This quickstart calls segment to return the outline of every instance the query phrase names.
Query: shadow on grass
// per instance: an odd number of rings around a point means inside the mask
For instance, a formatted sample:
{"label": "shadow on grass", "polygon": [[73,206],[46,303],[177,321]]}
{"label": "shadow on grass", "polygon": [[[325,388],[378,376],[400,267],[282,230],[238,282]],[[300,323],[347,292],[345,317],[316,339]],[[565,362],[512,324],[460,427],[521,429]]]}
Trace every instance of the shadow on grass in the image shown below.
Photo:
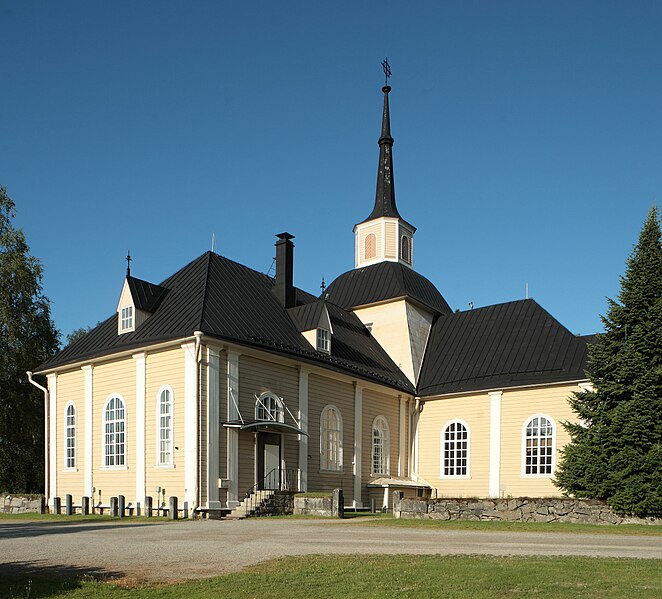
{"label": "shadow on grass", "polygon": [[31,599],[39,597],[52,597],[80,587],[84,579],[96,579],[100,580],[124,578],[124,572],[95,568],[60,565],[53,565],[41,560],[35,561],[8,562],[0,563],[0,599],[20,598],[27,597]]}

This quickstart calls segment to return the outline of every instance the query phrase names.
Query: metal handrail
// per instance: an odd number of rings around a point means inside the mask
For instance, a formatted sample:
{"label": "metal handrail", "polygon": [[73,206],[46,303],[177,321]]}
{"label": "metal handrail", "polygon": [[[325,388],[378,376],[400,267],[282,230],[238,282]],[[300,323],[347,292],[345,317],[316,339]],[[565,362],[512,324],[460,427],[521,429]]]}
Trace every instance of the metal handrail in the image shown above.
{"label": "metal handrail", "polygon": [[[260,480],[247,490],[243,500],[249,503],[246,506],[248,512],[254,512],[254,494],[260,490],[298,491],[298,482],[297,469],[293,468],[275,468],[270,471]],[[275,473],[278,473],[279,479],[278,489],[269,489],[259,488],[264,486],[265,481],[271,479]]]}

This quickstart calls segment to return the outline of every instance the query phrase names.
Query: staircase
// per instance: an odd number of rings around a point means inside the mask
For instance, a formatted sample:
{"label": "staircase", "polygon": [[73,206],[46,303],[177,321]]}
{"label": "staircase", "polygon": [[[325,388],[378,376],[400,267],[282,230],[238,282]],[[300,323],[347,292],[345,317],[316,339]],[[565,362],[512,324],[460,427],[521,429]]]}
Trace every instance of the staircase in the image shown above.
{"label": "staircase", "polygon": [[268,504],[276,492],[273,490],[255,490],[244,499],[225,519],[243,519],[251,516],[262,515],[262,512],[268,512]]}

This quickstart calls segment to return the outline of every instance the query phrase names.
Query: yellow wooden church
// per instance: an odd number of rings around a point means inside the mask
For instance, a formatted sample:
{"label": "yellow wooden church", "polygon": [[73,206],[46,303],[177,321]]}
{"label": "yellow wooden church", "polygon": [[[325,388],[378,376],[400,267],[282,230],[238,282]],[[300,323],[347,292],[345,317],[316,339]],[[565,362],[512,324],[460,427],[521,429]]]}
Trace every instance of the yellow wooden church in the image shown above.
{"label": "yellow wooden church", "polygon": [[552,482],[559,451],[569,439],[560,423],[574,418],[567,399],[589,383],[584,371],[588,338],[573,335],[532,299],[454,312],[434,285],[415,270],[415,227],[402,218],[395,203],[388,85],[384,87],[376,198],[371,214],[355,227],[355,265],[317,297],[293,286],[294,237],[286,232],[276,236],[276,274],[273,278],[210,251],[198,257],[157,285],[126,274],[114,314],[34,371],[46,377],[46,492],[50,502],[67,494],[107,505],[110,497],[124,495],[128,504],[141,505],[147,497],[175,496],[192,510],[224,513],[259,488],[314,492],[343,488],[346,506],[387,508],[393,489],[411,496],[488,497],[561,495]]}

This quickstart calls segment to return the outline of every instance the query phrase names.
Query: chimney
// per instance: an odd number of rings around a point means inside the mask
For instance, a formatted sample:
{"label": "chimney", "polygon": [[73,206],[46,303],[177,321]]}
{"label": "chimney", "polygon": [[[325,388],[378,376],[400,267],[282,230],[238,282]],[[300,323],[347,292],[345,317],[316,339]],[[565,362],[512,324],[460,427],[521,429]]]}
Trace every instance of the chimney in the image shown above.
{"label": "chimney", "polygon": [[288,308],[294,307],[295,303],[295,290],[293,284],[293,255],[294,245],[291,240],[295,237],[286,232],[277,235],[278,240],[275,245],[276,247],[276,272],[275,283],[273,291],[283,307]]}

